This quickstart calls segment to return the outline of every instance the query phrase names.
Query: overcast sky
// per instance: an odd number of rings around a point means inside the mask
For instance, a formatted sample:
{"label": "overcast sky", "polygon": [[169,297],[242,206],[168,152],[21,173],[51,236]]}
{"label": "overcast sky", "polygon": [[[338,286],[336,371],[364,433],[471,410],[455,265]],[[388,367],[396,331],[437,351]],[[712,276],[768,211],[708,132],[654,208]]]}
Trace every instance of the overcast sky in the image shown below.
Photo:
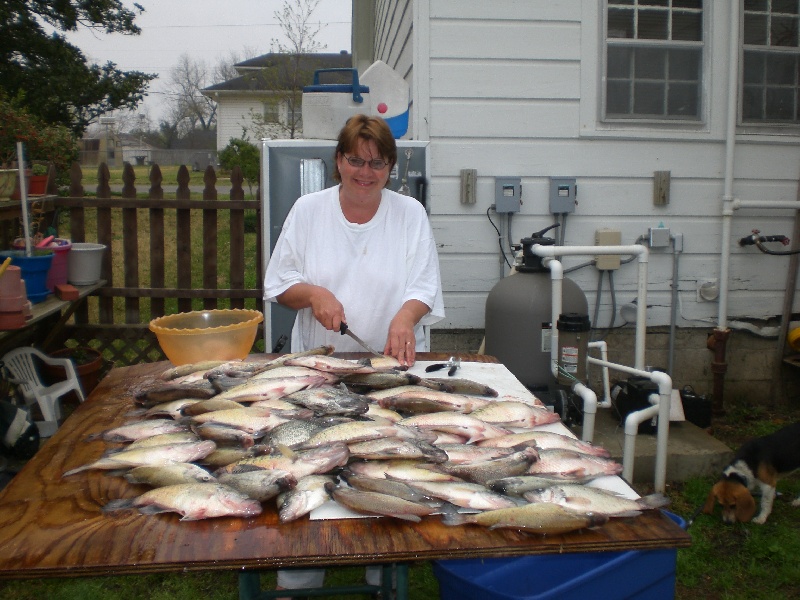
{"label": "overcast sky", "polygon": [[[159,75],[158,79],[151,83],[149,96],[145,101],[146,110],[155,125],[161,113],[164,96],[164,84],[182,54],[187,53],[194,59],[205,61],[210,67],[233,52],[243,57],[246,49],[254,50],[258,55],[268,53],[272,39],[278,38],[283,44],[288,43],[273,14],[284,6],[284,0],[137,0],[146,10],[135,20],[143,32],[138,36],[100,35],[85,30],[68,36],[69,41],[80,48],[91,62],[102,64],[112,60],[121,70],[134,70]],[[325,46],[324,52],[351,51],[351,0],[322,0],[312,17],[325,24],[315,40]],[[124,0],[124,4],[130,8],[134,3],[130,0]]]}

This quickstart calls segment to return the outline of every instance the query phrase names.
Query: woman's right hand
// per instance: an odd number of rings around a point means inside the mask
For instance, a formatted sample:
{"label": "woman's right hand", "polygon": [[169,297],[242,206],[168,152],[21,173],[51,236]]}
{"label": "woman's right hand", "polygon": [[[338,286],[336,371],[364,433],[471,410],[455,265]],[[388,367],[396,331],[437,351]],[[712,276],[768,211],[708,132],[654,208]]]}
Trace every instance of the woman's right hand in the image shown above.
{"label": "woman's right hand", "polygon": [[305,283],[299,283],[292,286],[283,293],[277,297],[278,302],[295,310],[306,308],[311,308],[314,316],[321,325],[329,330],[338,331],[341,323],[346,321],[343,307],[334,294],[324,287]]}

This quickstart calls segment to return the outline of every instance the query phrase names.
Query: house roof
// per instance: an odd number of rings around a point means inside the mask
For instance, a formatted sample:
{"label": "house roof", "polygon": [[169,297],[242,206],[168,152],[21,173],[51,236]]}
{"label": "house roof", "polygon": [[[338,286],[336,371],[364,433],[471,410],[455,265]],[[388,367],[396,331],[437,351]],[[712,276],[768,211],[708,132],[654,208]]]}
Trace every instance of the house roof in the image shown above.
{"label": "house roof", "polygon": [[[224,92],[260,92],[297,87],[292,85],[293,76],[295,72],[292,62],[296,55],[280,53],[270,53],[233,65],[241,75],[232,79],[205,88],[201,91],[205,94]],[[339,53],[318,53],[300,54],[296,72],[300,75],[299,86],[311,85],[314,71],[321,69],[352,69],[352,56],[343,50]],[[330,74],[330,80],[325,82],[337,83],[342,82],[343,74]],[[348,83],[351,79],[348,75],[345,79]]]}

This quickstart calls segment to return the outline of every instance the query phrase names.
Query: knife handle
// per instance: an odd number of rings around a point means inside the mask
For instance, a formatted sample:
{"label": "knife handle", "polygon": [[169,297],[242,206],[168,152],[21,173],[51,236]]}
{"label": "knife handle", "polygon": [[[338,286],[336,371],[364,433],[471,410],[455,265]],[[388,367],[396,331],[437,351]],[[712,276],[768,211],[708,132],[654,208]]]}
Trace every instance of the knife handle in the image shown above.
{"label": "knife handle", "polygon": [[341,322],[340,325],[340,333],[341,335],[345,335],[347,331],[348,327],[346,323],[345,322]]}

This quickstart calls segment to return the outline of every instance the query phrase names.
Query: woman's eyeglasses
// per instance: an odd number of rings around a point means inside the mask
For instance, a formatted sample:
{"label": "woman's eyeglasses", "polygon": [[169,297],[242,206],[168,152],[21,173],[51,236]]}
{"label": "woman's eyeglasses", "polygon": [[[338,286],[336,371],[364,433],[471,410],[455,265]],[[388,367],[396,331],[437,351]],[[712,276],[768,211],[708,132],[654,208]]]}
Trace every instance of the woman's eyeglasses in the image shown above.
{"label": "woman's eyeglasses", "polygon": [[386,161],[381,159],[373,159],[368,161],[359,157],[355,156],[349,156],[344,155],[347,162],[352,166],[357,168],[361,168],[367,163],[371,169],[376,170],[380,170],[384,168],[390,164]]}

